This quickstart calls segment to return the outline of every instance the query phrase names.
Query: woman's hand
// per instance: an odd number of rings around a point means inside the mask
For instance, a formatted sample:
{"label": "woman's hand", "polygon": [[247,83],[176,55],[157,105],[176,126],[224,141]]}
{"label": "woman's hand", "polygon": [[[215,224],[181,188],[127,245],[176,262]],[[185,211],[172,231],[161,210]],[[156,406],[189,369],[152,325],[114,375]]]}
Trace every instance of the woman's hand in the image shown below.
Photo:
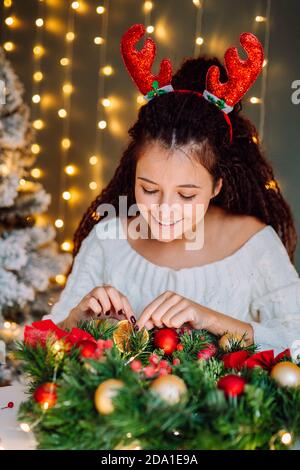
{"label": "woman's hand", "polygon": [[253,331],[251,325],[203,306],[172,291],[166,291],[149,304],[144,310],[137,322],[137,325],[140,330],[144,326],[148,329],[152,329],[154,326],[159,327],[165,326],[171,328],[179,328],[185,323],[189,323],[193,329],[205,329],[216,335],[221,335],[226,332],[230,332],[245,336],[245,340],[247,344],[253,344]]}
{"label": "woman's hand", "polygon": [[59,324],[60,327],[65,328],[70,328],[75,327],[79,321],[89,320],[93,318],[99,318],[102,316],[109,316],[118,320],[127,319],[135,325],[136,321],[135,316],[131,306],[126,296],[110,285],[103,285],[95,288],[82,298],[82,299],[70,312],[68,317],[64,321]]}

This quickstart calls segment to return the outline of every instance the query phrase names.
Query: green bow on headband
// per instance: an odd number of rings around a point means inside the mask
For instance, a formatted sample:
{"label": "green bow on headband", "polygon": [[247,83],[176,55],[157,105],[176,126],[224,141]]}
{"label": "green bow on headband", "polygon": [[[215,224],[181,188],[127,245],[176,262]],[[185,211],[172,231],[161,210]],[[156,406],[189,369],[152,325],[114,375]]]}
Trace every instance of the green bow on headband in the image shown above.
{"label": "green bow on headband", "polygon": [[146,96],[147,96],[148,99],[152,99],[155,96],[161,95],[167,93],[167,91],[163,89],[158,89],[158,80],[157,82],[156,80],[152,82],[152,90],[148,92]]}
{"label": "green bow on headband", "polygon": [[222,99],[216,99],[213,97],[209,95],[207,95],[207,99],[217,106],[222,110],[223,109],[226,107],[226,104],[224,100]]}

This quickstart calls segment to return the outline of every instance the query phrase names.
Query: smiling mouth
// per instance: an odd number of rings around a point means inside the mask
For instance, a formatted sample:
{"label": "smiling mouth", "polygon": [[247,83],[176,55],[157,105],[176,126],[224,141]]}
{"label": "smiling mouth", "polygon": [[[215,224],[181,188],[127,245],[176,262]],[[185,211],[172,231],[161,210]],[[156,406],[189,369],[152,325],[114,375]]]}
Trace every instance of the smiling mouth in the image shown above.
{"label": "smiling mouth", "polygon": [[171,227],[175,225],[179,222],[183,220],[184,219],[179,219],[178,221],[171,223],[165,223],[161,222],[158,220],[151,214],[152,217],[160,226]]}

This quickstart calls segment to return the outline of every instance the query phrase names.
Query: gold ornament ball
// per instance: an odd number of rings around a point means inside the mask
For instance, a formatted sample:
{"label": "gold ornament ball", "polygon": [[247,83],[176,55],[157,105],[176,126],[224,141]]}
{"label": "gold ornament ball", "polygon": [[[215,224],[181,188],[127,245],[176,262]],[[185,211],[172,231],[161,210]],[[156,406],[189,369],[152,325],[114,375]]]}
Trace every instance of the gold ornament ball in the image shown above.
{"label": "gold ornament ball", "polygon": [[150,390],[160,397],[164,401],[171,405],[175,404],[182,400],[185,396],[187,391],[187,387],[184,381],[180,377],[173,375],[167,375],[158,378],[153,381],[150,386]]}
{"label": "gold ornament ball", "polygon": [[291,387],[293,388],[300,387],[300,368],[295,364],[291,362],[280,362],[273,367],[271,373],[271,377],[276,381],[279,386],[284,387]]}
{"label": "gold ornament ball", "polygon": [[230,351],[232,347],[232,344],[240,342],[240,347],[242,348],[246,346],[246,344],[242,335],[240,335],[233,333],[226,333],[218,340],[219,347],[225,351]]}
{"label": "gold ornament ball", "polygon": [[99,413],[103,415],[107,415],[113,412],[114,410],[112,399],[124,385],[123,381],[116,379],[107,379],[98,386],[95,392],[94,400],[95,406]]}

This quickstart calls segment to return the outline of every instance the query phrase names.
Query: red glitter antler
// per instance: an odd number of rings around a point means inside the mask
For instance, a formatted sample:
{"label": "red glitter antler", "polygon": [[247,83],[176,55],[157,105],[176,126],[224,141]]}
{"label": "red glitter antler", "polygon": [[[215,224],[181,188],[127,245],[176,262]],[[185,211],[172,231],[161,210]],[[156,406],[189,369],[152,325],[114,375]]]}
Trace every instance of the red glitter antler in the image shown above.
{"label": "red glitter antler", "polygon": [[220,75],[220,69],[216,66],[211,66],[207,72],[206,81],[206,89],[218,98],[224,100],[226,104],[233,107],[244,95],[255,81],[263,66],[264,55],[263,48],[256,36],[251,33],[244,33],[240,35],[240,43],[247,53],[248,57],[246,60],[241,60],[236,47],[230,47],[226,52],[224,58],[225,67],[228,75],[228,81],[222,84],[219,79]]}
{"label": "red glitter antler", "polygon": [[170,84],[172,77],[172,66],[169,59],[163,59],[160,64],[160,70],[158,75],[154,75],[150,72],[155,58],[156,50],[156,45],[152,38],[147,38],[144,45],[139,52],[135,47],[135,46],[138,41],[146,32],[144,24],[135,24],[126,31],[121,40],[121,53],[126,67],[130,75],[143,95],[146,95],[152,88],[153,81],[157,81],[159,88]]}

